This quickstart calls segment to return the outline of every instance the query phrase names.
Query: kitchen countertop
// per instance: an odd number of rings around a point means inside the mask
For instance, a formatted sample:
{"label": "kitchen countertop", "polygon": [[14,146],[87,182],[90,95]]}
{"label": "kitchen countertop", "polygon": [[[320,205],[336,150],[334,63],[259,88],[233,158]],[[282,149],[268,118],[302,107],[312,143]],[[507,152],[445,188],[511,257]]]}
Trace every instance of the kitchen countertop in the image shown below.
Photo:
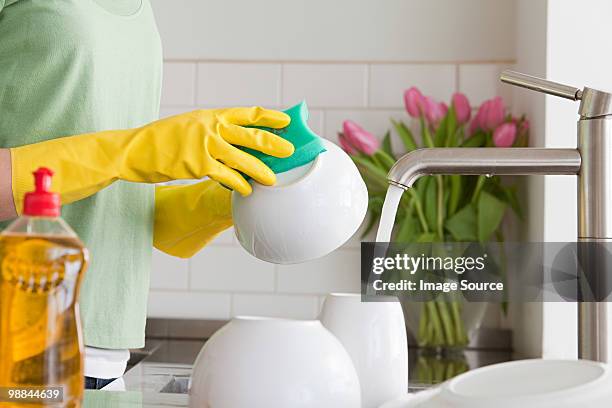
{"label": "kitchen countertop", "polygon": [[120,392],[118,391],[102,391],[86,390],[84,398],[84,408],[106,408],[110,407],[117,408],[140,408],[183,407],[188,407],[189,399],[187,394],[170,394],[148,393],[129,391]]}
{"label": "kitchen countertop", "polygon": [[132,353],[133,358],[145,357],[128,370],[123,377],[125,391],[114,391],[117,385],[115,381],[102,390],[97,391],[89,390],[85,391],[84,408],[119,407],[134,408],[165,407],[188,407],[189,397],[185,390],[192,370],[192,364],[205,341],[191,340],[160,340],[152,339],[146,341],[145,348]]}
{"label": "kitchen countertop", "polygon": [[[196,356],[204,343],[202,340],[186,340],[148,339],[144,349],[133,353],[133,360],[143,359],[139,361],[132,361],[133,365],[123,377],[126,391],[111,391],[118,385],[113,382],[102,390],[96,391],[89,390],[85,392],[84,408],[99,407],[124,407],[128,408],[171,407],[187,407],[189,403],[189,397],[187,393],[188,382]],[[410,381],[409,388],[410,392],[416,392],[431,387],[437,380],[430,378],[429,384],[423,384],[423,359],[433,359],[434,363],[441,360],[422,355],[418,350],[410,349]],[[511,352],[499,351],[466,350],[464,354],[464,360],[470,368],[511,360]],[[421,373],[417,372],[416,367],[420,367]]]}

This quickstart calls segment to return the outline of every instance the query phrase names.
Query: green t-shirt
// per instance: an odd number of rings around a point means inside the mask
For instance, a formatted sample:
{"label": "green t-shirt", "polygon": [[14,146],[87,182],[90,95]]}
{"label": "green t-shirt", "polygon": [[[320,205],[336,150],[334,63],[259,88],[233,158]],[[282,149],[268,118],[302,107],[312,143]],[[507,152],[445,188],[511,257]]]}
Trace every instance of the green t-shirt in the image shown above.
{"label": "green t-shirt", "polygon": [[[6,148],[39,142],[64,136],[105,130],[131,128],[156,120],[158,116],[161,82],[161,44],[149,0],[0,0],[0,147]],[[80,304],[85,344],[89,346],[117,349],[143,347],[151,257],[154,202],[154,186],[117,181],[94,196],[63,207],[62,214],[90,250],[91,262],[81,287]],[[1,223],[0,229],[6,228],[7,223]]]}

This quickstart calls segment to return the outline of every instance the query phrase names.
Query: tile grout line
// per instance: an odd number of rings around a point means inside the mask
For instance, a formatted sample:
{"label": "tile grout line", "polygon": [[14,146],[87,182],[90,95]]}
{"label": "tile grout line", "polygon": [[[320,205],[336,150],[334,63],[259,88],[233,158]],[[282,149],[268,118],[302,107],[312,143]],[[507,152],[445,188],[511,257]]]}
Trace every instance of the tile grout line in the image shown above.
{"label": "tile grout line", "polygon": [[[163,103],[161,104],[160,105],[160,110],[167,109],[193,109],[197,108],[197,103],[191,104],[167,104]],[[194,93],[194,98],[195,96],[195,91]]]}
{"label": "tile grout line", "polygon": [[194,87],[193,104],[196,106],[199,100],[199,86],[198,88],[199,82],[199,64],[195,62],[194,67],[195,65],[194,79],[193,84],[194,82]]}
{"label": "tile grout line", "polygon": [[516,59],[468,60],[393,60],[395,61],[387,60],[291,60],[272,59],[268,60],[264,59],[258,60],[230,59],[185,58],[177,58],[169,57],[162,60],[165,62],[187,62],[220,63],[257,64],[290,64],[335,65],[358,65],[362,64],[381,65],[445,65],[464,64],[468,65],[489,64],[516,64]]}
{"label": "tile grout line", "polygon": [[[358,106],[335,106],[309,105],[309,109],[314,110],[323,110],[335,112],[342,111],[363,111],[392,112],[396,113],[405,111],[402,106],[388,107],[378,107],[370,106],[372,107]],[[218,108],[220,105],[204,103],[196,106],[182,105],[176,105],[162,104],[160,109],[164,109],[201,108]],[[275,108],[280,109],[284,107],[280,105],[267,105],[265,106],[271,109]]]}
{"label": "tile grout line", "polygon": [[273,293],[277,293],[278,291],[279,272],[279,267],[276,263],[274,266],[274,278],[273,289]]}
{"label": "tile grout line", "polygon": [[187,287],[190,292],[192,290],[191,286],[192,264],[192,258],[189,258],[188,260],[188,264],[187,283]]}
{"label": "tile grout line", "polygon": [[[397,113],[404,112],[404,108],[400,105],[396,106],[381,106],[377,107],[373,106],[366,107],[362,106],[335,106],[309,105],[309,109],[314,110],[335,112],[348,111],[355,111],[366,112],[370,111],[375,112],[384,112]],[[160,105],[160,111],[165,110],[190,109],[220,108],[220,104],[201,103],[203,104],[191,105],[186,105],[164,104]],[[284,107],[280,105],[264,105],[268,108],[273,109],[281,109]]]}
{"label": "tile grout line", "polygon": [[199,62],[195,62],[195,66],[194,81],[193,80],[194,86],[193,104],[196,108],[198,106],[199,98],[200,91],[198,86],[200,81],[199,74]]}
{"label": "tile grout line", "polygon": [[234,303],[235,296],[234,292],[231,292],[229,293],[230,297],[230,304],[229,317],[230,319],[234,317],[234,308],[235,310]]}
{"label": "tile grout line", "polygon": [[326,116],[327,114],[325,109],[322,109],[321,112],[321,124],[320,122],[321,129],[321,133],[323,133],[324,134],[319,136],[325,137],[326,129]]}
{"label": "tile grout line", "polygon": [[[205,247],[208,248],[213,247],[236,248],[242,248],[242,247],[239,242],[233,242],[229,243],[221,242],[212,242]],[[347,251],[352,252],[361,250],[359,245],[354,245],[356,246],[342,246],[335,250],[340,252]]]}
{"label": "tile grout line", "polygon": [[279,104],[279,106],[282,106],[284,102],[284,93],[285,69],[285,65],[284,63],[280,63],[279,72],[279,85],[278,96],[277,100]]}
{"label": "tile grout line", "polygon": [[[310,309],[308,312],[308,319],[315,319],[319,316],[320,310],[320,305],[322,300],[330,291],[315,293],[288,293],[276,294],[268,292],[256,293],[246,291],[230,292],[203,292],[175,290],[166,290],[152,289],[153,292],[158,293],[168,293],[172,294],[187,293],[199,294],[226,295],[229,297],[229,313],[227,316],[228,320],[236,316],[236,295],[275,297],[283,297],[290,301],[297,300],[308,302],[312,306],[307,306],[307,302],[299,307],[303,310]],[[202,314],[196,318],[214,318],[204,314]],[[280,317],[286,316],[281,313]],[[216,313],[214,319],[218,318]]]}
{"label": "tile grout line", "polygon": [[455,82],[456,92],[460,92],[461,91],[460,76],[460,64],[456,64],[455,67]]}
{"label": "tile grout line", "polygon": [[164,293],[176,293],[185,294],[190,293],[204,295],[227,295],[232,298],[236,295],[268,296],[301,297],[323,297],[330,293],[337,292],[343,292],[352,293],[351,291],[344,289],[331,289],[326,291],[310,292],[282,292],[260,291],[238,290],[225,289],[221,290],[209,289],[195,289],[191,290],[181,289],[157,288],[151,288],[151,292]]}
{"label": "tile grout line", "polygon": [[370,107],[370,97],[371,77],[370,79],[371,73],[371,65],[366,63],[365,68],[365,75],[364,82],[365,96],[364,94],[365,102],[365,107],[368,108]]}

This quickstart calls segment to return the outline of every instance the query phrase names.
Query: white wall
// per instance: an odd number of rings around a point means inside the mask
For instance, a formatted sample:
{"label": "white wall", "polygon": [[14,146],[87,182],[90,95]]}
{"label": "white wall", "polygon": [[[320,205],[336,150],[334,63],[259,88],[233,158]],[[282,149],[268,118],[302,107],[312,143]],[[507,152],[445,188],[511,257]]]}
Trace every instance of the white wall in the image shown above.
{"label": "white wall", "polygon": [[[519,0],[517,13],[517,69],[581,88],[586,86],[612,91],[612,57],[608,51],[611,30],[609,20],[612,10],[612,3],[606,0],[584,0],[579,2],[562,0]],[[556,358],[575,358],[577,354],[577,309],[574,303],[551,303],[526,306],[515,323],[516,338],[520,339],[518,349],[523,355]],[[572,176],[533,178],[530,182],[530,238],[535,241],[575,241],[577,234],[576,178]],[[533,126],[532,139],[536,146],[557,147],[575,147],[578,103],[550,96],[537,95],[529,91],[517,90],[514,96],[515,108],[529,111]]]}
{"label": "white wall", "polygon": [[[549,77],[561,82],[570,84],[580,88],[586,86],[612,92],[612,56],[609,52],[610,46],[609,39],[612,34],[609,18],[612,13],[612,2],[604,0],[585,0],[578,2],[549,0],[549,29],[548,66],[547,70]],[[547,137],[553,145],[565,144],[570,146],[576,144],[576,127],[578,104],[550,96],[547,100]],[[576,209],[576,185],[574,179],[574,184],[553,185],[547,193],[549,198],[546,208],[559,221]],[[551,319],[555,322],[554,329],[545,331],[544,343],[546,354],[553,354],[546,349],[546,345],[556,343],[561,336],[576,336],[577,316],[575,309],[573,314],[567,314],[562,310],[550,311]],[[608,324],[612,324],[612,314],[609,312],[610,320]],[[568,30],[573,24],[577,29]],[[572,229],[571,233],[576,234],[576,229]],[[558,348],[551,347],[555,352]],[[561,201],[568,203],[560,205]],[[612,342],[607,346],[612,348]]]}
{"label": "white wall", "polygon": [[223,1],[203,0],[153,0],[160,29],[166,48],[165,56],[171,59],[304,61],[494,61],[514,58],[514,0],[289,0],[227,0]]}
{"label": "white wall", "polygon": [[[202,107],[260,104],[270,107],[284,108],[305,98],[311,107],[311,127],[322,136],[334,140],[343,120],[351,118],[379,136],[389,129],[389,117],[407,119],[402,106],[402,91],[413,84],[434,97],[447,100],[456,89],[467,93],[475,104],[502,91],[497,74],[514,60],[514,0],[508,0],[333,0],[275,0],[247,1],[152,0],[163,40],[165,57],[162,116]],[[323,295],[333,291],[359,291],[359,243],[356,239],[322,260],[295,266],[276,266],[253,259],[242,250],[229,231],[191,260],[182,260],[155,253],[149,316],[225,319],[238,314],[258,314],[304,318],[316,318]],[[264,16],[275,24],[265,24]]]}

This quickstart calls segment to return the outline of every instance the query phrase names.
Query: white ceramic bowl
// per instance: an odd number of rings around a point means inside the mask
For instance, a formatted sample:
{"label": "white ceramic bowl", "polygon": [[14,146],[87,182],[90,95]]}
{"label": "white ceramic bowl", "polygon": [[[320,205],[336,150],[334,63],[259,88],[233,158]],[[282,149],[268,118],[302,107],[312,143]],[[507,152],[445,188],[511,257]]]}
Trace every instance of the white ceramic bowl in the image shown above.
{"label": "white ceramic bowl", "polygon": [[360,389],[358,377],[349,355],[336,338],[316,320],[307,321],[250,317],[237,317],[213,335],[205,344],[195,362],[190,389],[190,407],[197,408],[356,408],[360,407]]}
{"label": "white ceramic bowl", "polygon": [[483,367],[463,374],[441,385],[438,392],[431,395],[430,399],[408,399],[404,402],[392,402],[382,407],[405,408],[516,408],[572,408],[579,407],[600,408],[609,407],[612,400],[612,373],[609,365],[583,360],[535,360],[522,360]]}
{"label": "white ceramic bowl", "polygon": [[362,302],[361,294],[333,293],[326,297],[320,317],[321,323],[337,337],[351,356],[359,377],[361,385],[362,408],[376,408],[382,403],[405,393],[408,387],[408,348],[405,323],[402,308],[397,299],[389,297],[384,302],[382,297],[373,302]]}
{"label": "white ceramic bowl", "polygon": [[417,392],[419,393],[414,393],[406,394],[396,399],[391,400],[381,405],[379,408],[416,408],[422,406],[418,404],[428,401],[434,397],[439,391],[439,387],[430,389]]}
{"label": "white ceramic bowl", "polygon": [[233,216],[236,236],[243,247],[252,255],[262,260],[279,264],[286,264],[303,262],[324,256],[342,245],[356,232],[365,217],[368,201],[367,189],[356,167],[348,155],[331,141],[323,140],[327,151],[322,153],[311,163],[277,175],[277,184],[273,186],[265,186],[251,181],[253,192],[249,197],[243,197],[237,193],[232,194]]}

